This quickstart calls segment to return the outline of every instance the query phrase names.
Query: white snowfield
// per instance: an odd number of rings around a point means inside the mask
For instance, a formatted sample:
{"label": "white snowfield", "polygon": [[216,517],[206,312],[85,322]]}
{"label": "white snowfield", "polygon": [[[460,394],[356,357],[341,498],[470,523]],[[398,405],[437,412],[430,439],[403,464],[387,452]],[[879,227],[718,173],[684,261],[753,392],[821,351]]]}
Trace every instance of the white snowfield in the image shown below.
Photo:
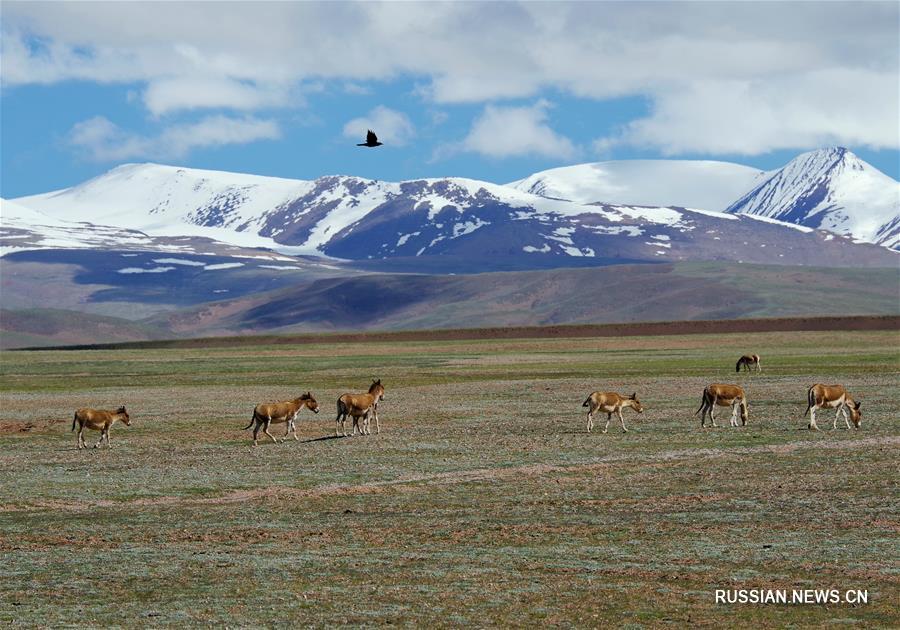
{"label": "white snowfield", "polygon": [[507,185],[519,190],[544,196],[584,203],[600,202],[621,205],[662,206],[675,206],[716,211],[721,211],[763,179],[766,172],[738,164],[714,161],[668,160],[623,160],[581,164],[542,171]]}
{"label": "white snowfield", "polygon": [[[3,243],[0,247],[0,256],[19,251],[42,249],[90,249],[108,246],[114,242],[132,246],[149,245],[152,240],[146,235],[136,231],[126,231],[116,227],[64,220],[49,215],[6,199],[0,199],[0,239]],[[22,234],[17,231],[27,232]]]}
{"label": "white snowfield", "polygon": [[[78,221],[90,216],[92,223],[137,230],[153,236],[180,236],[203,237],[242,247],[276,249],[289,254],[318,253],[299,248],[281,246],[269,238],[261,236],[252,227],[253,222],[262,218],[269,211],[312,190],[312,182],[225,172],[182,168],[153,164],[125,164],[74,187],[15,199],[16,203],[34,209],[59,220]],[[222,224],[214,226],[198,225],[198,211],[211,207],[221,210]],[[246,228],[240,227],[246,223],[252,224]]]}

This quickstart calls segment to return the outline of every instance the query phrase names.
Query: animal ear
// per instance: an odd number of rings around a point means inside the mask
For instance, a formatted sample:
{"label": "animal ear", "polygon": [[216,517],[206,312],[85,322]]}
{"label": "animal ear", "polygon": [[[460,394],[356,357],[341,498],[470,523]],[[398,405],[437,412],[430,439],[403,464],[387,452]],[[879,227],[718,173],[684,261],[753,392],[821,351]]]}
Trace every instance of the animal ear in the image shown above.
{"label": "animal ear", "polygon": [[629,397],[633,400],[636,400],[636,392],[633,392],[631,396]]}
{"label": "animal ear", "polygon": [[855,404],[855,408],[858,410],[861,406],[861,402],[857,401]]}

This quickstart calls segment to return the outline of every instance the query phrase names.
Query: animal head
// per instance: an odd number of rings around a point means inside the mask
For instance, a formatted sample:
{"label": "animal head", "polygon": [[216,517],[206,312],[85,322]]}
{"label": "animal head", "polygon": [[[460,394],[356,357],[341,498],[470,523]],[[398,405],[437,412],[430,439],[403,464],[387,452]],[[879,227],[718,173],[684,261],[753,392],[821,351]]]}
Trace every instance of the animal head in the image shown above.
{"label": "animal head", "polygon": [[119,418],[126,426],[130,426],[130,417],[127,411],[125,405],[119,407],[116,411],[116,413],[119,417]]}
{"label": "animal head", "polygon": [[629,398],[629,400],[633,401],[631,405],[634,410],[639,413],[643,413],[643,408],[640,402],[636,397],[636,393],[632,393],[632,394]]}
{"label": "animal head", "polygon": [[859,428],[861,424],[861,411],[860,413],[861,402],[855,401],[851,398],[849,398],[848,401],[850,413],[850,418],[856,428]]}
{"label": "animal head", "polygon": [[304,403],[306,407],[316,414],[319,413],[319,407],[317,402],[309,391],[307,393],[302,395],[300,398]]}
{"label": "animal head", "polygon": [[375,379],[369,389],[368,393],[376,397],[377,401],[382,401],[385,399],[384,392],[385,391],[380,379]]}

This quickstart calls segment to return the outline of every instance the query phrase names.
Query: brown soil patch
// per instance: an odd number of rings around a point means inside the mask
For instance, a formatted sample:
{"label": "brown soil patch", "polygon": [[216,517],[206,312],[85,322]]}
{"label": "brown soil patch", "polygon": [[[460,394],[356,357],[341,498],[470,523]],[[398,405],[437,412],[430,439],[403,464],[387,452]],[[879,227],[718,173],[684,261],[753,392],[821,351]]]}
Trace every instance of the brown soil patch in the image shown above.
{"label": "brown soil patch", "polygon": [[849,331],[900,330],[900,316],[865,316],[774,318],[608,324],[565,325],[555,326],[514,326],[499,328],[455,329],[385,332],[245,336],[71,346],[61,347],[57,349],[90,349],[239,347],[250,345],[295,345],[299,344],[439,341],[556,338],[577,338],[706,334],[721,334],[800,331],[827,331],[834,330]]}

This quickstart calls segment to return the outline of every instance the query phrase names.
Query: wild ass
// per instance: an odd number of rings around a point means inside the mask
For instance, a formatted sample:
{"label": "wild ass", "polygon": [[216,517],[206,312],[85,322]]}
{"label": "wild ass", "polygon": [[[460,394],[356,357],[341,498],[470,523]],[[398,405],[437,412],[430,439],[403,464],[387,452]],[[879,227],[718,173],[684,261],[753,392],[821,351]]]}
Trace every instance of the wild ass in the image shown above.
{"label": "wild ass", "polygon": [[842,413],[848,430],[851,428],[849,420],[852,420],[856,428],[860,427],[861,421],[860,402],[855,401],[842,385],[829,385],[815,384],[809,388],[807,396],[808,406],[804,416],[811,412],[811,419],[808,425],[809,430],[818,430],[815,414],[816,409],[837,408],[832,430],[836,430],[838,418]]}
{"label": "wild ass", "polygon": [[736,372],[740,372],[742,367],[746,368],[747,372],[751,371],[751,367],[755,365],[757,373],[761,372],[760,356],[756,354],[752,354],[748,355],[744,355],[737,361],[736,368]]}
{"label": "wild ass", "polygon": [[286,440],[287,436],[292,432],[295,440],[299,440],[296,433],[295,420],[304,406],[317,414],[319,412],[318,405],[312,394],[308,392],[290,401],[271,403],[264,403],[257,405],[254,409],[251,421],[243,430],[247,429],[255,423],[253,438],[254,447],[258,445],[257,437],[260,427],[263,427],[263,431],[276,444],[277,440],[267,431],[271,423],[287,423],[286,430],[282,442]]}
{"label": "wild ass", "polygon": [[705,427],[705,418],[708,413],[713,427],[717,427],[714,416],[714,410],[716,406],[732,406],[732,413],[730,426],[737,427],[738,406],[740,408],[741,424],[746,425],[748,418],[747,398],[743,389],[737,385],[721,384],[710,384],[704,390],[700,407],[694,414],[701,413],[701,427]]}
{"label": "wild ass", "polygon": [[76,422],[79,426],[77,437],[77,449],[87,448],[83,435],[85,427],[94,430],[101,430],[100,440],[93,447],[99,449],[105,437],[108,448],[111,448],[109,433],[111,426],[118,420],[122,421],[126,426],[130,426],[130,418],[125,406],[121,406],[115,411],[98,410],[87,408],[79,409],[75,412],[71,431],[75,431]]}
{"label": "wild ass", "polygon": [[621,423],[623,432],[627,432],[622,413],[622,408],[631,407],[638,413],[642,413],[643,409],[641,404],[636,397],[636,392],[629,397],[625,397],[613,392],[602,393],[598,391],[592,393],[583,403],[582,407],[589,407],[589,411],[587,415],[587,431],[591,432],[593,425],[593,415],[599,411],[607,413],[607,421],[602,433],[607,433],[612,414],[616,413]]}
{"label": "wild ass", "polygon": [[[349,414],[353,419],[353,435],[356,435],[358,427],[362,435],[370,434],[369,423],[369,413],[371,412],[376,422],[376,433],[380,433],[380,427],[377,412],[377,403],[384,400],[384,388],[379,378],[372,383],[367,394],[344,394],[337,400],[337,411],[335,435],[338,435],[337,423],[340,422],[340,432],[343,436],[347,435],[344,428],[344,423]],[[364,419],[361,429],[359,423],[360,416]]]}

